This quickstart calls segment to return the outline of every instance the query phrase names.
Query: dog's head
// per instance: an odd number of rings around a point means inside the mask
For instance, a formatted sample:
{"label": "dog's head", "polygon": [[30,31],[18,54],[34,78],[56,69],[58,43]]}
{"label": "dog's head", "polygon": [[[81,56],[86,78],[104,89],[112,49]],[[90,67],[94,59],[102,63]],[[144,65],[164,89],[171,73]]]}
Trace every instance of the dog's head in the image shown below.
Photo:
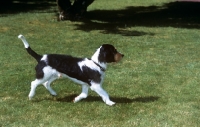
{"label": "dog's head", "polygon": [[123,57],[124,55],[117,51],[115,47],[113,45],[107,44],[103,44],[100,48],[99,54],[99,58],[98,58],[100,62],[110,63],[112,62],[116,62],[120,61]]}

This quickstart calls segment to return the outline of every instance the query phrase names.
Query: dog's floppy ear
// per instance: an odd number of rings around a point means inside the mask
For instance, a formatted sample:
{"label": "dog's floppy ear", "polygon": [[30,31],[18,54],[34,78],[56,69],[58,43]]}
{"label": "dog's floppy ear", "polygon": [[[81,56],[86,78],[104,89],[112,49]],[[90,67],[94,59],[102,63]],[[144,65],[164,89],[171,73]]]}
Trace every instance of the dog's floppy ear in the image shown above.
{"label": "dog's floppy ear", "polygon": [[100,48],[99,54],[98,58],[99,62],[107,62],[105,60],[106,54],[104,53],[104,49],[103,44]]}

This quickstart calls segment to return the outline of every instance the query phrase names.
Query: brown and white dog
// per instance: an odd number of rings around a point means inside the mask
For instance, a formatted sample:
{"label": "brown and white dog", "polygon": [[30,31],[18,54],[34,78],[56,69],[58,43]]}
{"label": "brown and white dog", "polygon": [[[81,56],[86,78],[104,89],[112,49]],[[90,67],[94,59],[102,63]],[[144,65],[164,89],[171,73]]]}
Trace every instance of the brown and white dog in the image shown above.
{"label": "brown and white dog", "polygon": [[36,87],[41,84],[43,84],[50,93],[52,95],[57,95],[55,91],[50,87],[50,84],[55,80],[59,78],[64,77],[68,78],[81,85],[82,85],[82,91],[80,95],[76,97],[75,96],[74,102],[77,102],[84,98],[88,97],[88,90],[89,88],[94,91],[101,96],[103,100],[106,104],[111,106],[115,104],[115,102],[114,102],[109,99],[109,95],[107,93],[102,87],[103,79],[104,79],[104,75],[107,65],[107,63],[116,62],[120,61],[124,55],[118,52],[115,48],[115,47],[109,44],[104,44],[98,48],[94,54],[91,58],[92,59],[86,58],[78,58],[67,55],[54,54],[50,54],[40,55],[31,49],[28,43],[23,35],[19,35],[18,38],[21,39],[28,53],[37,60],[38,64],[35,68],[36,72],[36,78],[35,80],[31,82],[31,89],[29,95],[29,99],[31,99],[35,94]]}

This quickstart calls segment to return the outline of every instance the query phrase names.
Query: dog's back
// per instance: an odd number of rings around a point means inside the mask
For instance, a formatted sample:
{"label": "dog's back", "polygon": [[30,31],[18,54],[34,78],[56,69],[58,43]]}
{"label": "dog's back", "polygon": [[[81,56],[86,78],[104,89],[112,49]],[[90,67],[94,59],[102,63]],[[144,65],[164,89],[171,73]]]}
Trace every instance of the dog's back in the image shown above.
{"label": "dog's back", "polygon": [[45,64],[43,63],[45,60],[46,66],[49,66],[59,72],[66,75],[71,78],[74,78],[81,81],[87,83],[89,86],[91,81],[100,82],[101,78],[101,76],[99,68],[95,67],[97,68],[93,67],[95,66],[93,62],[89,59],[85,58],[78,58],[67,55],[51,54],[44,56],[41,61],[41,62],[38,63],[39,67],[37,68],[43,69],[40,67],[40,63],[42,67]]}

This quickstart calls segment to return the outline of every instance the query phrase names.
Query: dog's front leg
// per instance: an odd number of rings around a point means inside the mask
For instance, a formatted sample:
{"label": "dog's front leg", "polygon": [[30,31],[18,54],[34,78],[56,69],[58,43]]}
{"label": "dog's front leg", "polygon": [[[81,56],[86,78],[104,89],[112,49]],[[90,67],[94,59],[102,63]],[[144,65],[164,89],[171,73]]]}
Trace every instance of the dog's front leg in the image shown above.
{"label": "dog's front leg", "polygon": [[73,101],[75,103],[87,97],[88,96],[88,92],[89,86],[85,84],[83,84],[82,87],[82,91],[80,95],[76,97]]}
{"label": "dog's front leg", "polygon": [[109,96],[106,91],[102,88],[100,84],[92,83],[91,88],[90,86],[91,90],[93,90],[94,91],[101,96],[103,100],[107,105],[111,106],[115,104],[115,102],[111,101],[109,98]]}

